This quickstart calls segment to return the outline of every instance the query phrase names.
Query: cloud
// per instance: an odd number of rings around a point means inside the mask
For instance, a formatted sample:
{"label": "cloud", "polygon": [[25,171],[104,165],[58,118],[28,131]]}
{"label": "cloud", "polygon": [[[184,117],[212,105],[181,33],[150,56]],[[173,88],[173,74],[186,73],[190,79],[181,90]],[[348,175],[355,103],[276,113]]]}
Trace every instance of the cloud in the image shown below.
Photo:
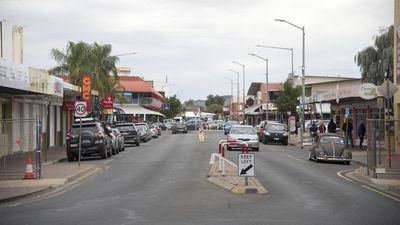
{"label": "cloud", "polygon": [[204,98],[209,94],[230,94],[230,86],[224,76],[235,76],[229,69],[242,70],[231,61],[237,61],[246,65],[246,89],[252,81],[262,83],[265,79],[265,62],[247,55],[253,52],[269,59],[269,82],[284,82],[291,69],[290,52],[271,49],[256,48],[256,44],[290,47],[294,48],[294,70],[300,74],[302,42],[301,31],[287,24],[276,22],[274,18],[283,18],[299,26],[305,26],[306,36],[306,74],[311,75],[338,75],[360,77],[359,72],[353,60],[355,54],[372,43],[372,37],[377,34],[380,26],[389,26],[393,21],[393,1],[368,0],[364,1],[339,0],[330,2],[313,0],[296,1],[284,0],[254,0],[250,1],[236,0],[160,0],[142,1],[138,0],[98,1],[79,1],[22,0],[18,1],[2,1],[0,11],[1,19],[5,19],[16,25],[24,26],[25,38],[25,62],[29,65],[40,68],[52,68],[55,64],[49,54],[52,48],[65,48],[68,41],[81,41],[113,44],[113,54],[136,52],[140,54],[121,57],[121,64],[132,66],[134,73],[147,79],[162,80],[167,73],[170,82],[176,84],[170,88],[174,92],[179,92],[183,100]]}

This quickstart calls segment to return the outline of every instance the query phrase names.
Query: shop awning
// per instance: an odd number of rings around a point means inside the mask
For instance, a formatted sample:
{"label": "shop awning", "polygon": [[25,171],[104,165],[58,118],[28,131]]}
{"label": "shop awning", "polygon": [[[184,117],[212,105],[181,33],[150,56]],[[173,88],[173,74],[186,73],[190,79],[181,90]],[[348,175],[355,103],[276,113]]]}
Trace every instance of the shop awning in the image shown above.
{"label": "shop awning", "polygon": [[159,112],[153,111],[140,106],[134,105],[125,105],[123,106],[114,106],[114,108],[125,114],[140,115],[140,114],[147,115],[155,115],[164,117],[166,115],[164,115]]}

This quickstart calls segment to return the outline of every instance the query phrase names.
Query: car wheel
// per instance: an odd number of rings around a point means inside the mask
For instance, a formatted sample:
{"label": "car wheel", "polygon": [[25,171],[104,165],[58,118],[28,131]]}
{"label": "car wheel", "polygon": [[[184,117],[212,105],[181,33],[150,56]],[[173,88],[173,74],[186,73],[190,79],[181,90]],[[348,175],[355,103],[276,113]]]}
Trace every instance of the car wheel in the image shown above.
{"label": "car wheel", "polygon": [[262,139],[262,143],[265,144],[269,143],[268,142],[266,138],[264,136]]}
{"label": "car wheel", "polygon": [[107,149],[105,145],[103,149],[103,150],[100,156],[101,156],[101,159],[106,159],[107,157]]}
{"label": "car wheel", "polygon": [[67,152],[67,157],[69,162],[71,162],[75,161],[75,157],[73,153]]}
{"label": "car wheel", "polygon": [[117,153],[117,152],[116,148],[112,147],[111,152],[112,155],[116,155]]}

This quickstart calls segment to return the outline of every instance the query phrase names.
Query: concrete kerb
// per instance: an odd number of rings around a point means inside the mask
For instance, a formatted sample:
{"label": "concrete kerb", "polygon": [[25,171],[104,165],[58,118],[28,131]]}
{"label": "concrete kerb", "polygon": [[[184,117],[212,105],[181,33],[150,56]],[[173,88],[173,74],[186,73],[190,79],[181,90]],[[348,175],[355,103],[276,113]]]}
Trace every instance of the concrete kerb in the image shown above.
{"label": "concrete kerb", "polygon": [[343,175],[349,179],[365,185],[369,186],[386,194],[394,197],[400,201],[400,182],[399,180],[379,179],[375,179],[367,176],[363,176],[361,171],[364,168],[360,168],[344,173]]}
{"label": "concrete kerb", "polygon": [[103,168],[95,167],[94,165],[90,165],[90,166],[81,171],[80,171],[65,178],[39,179],[41,180],[12,180],[0,181],[0,189],[3,188],[13,189],[17,190],[18,189],[25,188],[25,190],[19,193],[11,193],[9,197],[0,198],[0,203],[5,202],[9,202],[17,200],[22,198],[36,195],[44,193],[52,190],[59,189],[63,189],[63,187],[67,186],[74,183],[87,178],[98,173],[103,170]]}

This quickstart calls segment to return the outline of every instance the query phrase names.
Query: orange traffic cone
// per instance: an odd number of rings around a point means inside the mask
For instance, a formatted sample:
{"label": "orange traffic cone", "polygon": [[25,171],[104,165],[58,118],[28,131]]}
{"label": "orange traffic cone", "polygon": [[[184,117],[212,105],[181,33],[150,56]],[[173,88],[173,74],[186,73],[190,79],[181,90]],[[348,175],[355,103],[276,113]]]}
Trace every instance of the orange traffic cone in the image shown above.
{"label": "orange traffic cone", "polygon": [[33,171],[32,162],[32,158],[30,156],[27,158],[26,165],[26,172],[24,178],[25,179],[34,179]]}

